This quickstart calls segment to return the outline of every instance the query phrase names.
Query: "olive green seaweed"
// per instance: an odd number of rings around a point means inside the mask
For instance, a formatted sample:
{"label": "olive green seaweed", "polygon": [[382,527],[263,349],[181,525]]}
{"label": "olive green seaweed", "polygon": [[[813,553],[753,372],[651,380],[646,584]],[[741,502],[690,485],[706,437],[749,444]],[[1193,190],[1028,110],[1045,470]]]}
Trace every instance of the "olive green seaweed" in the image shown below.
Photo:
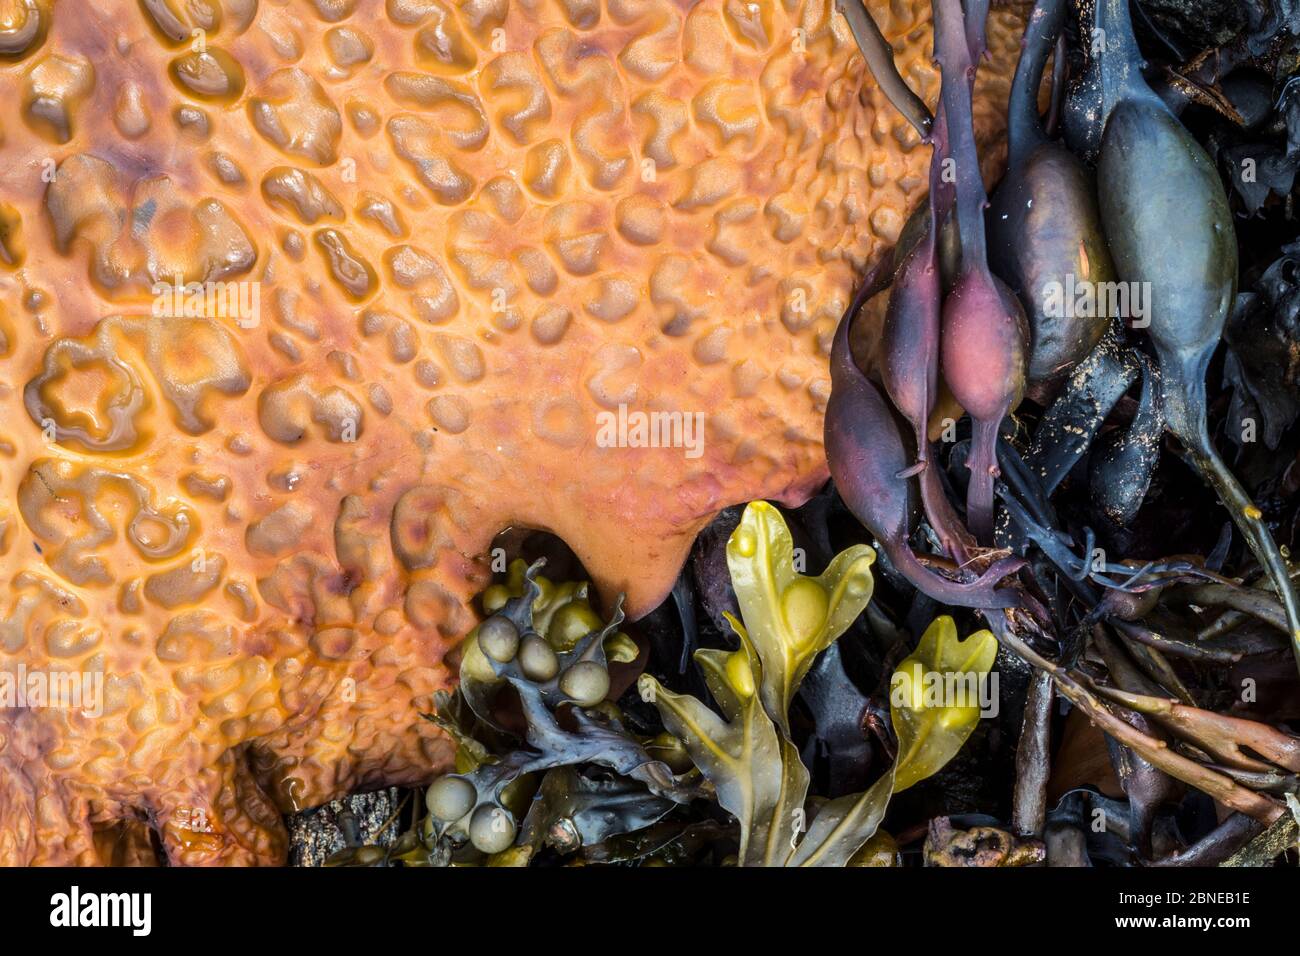
{"label": "olive green seaweed", "polygon": [[957,753],[978,723],[980,707],[972,700],[933,702],[924,683],[930,675],[987,676],[996,655],[996,639],[986,630],[959,641],[952,619],[944,615],[930,625],[914,653],[896,669],[891,684],[891,715],[899,744],[899,758],[869,790],[832,800],[821,808],[801,841],[809,776],[789,735],[788,707],[814,659],[848,628],[865,607],[872,594],[874,551],[860,544],[838,555],[821,577],[805,577],[794,571],[794,543],[779,511],[764,502],[750,503],[727,546],[728,564],[744,623],[727,616],[741,644],[737,651],[702,649],[694,655],[723,717],[696,698],[667,691],[650,674],[640,677],[641,696],[655,703],[668,730],[681,738],[698,769],[714,786],[719,805],[736,817],[742,830],[739,859],[741,866],[842,866],[876,833],[892,794],[932,775]]}
{"label": "olive green seaweed", "polygon": [[763,674],[757,652],[743,626],[728,616],[742,646],[735,652],[703,648],[695,654],[711,693],[725,715],[725,720],[696,698],[667,691],[648,675],[643,675],[640,686],[644,695],[655,701],[668,730],[683,740],[698,769],[715,785],[718,803],[741,822],[740,861],[746,866],[779,866],[793,845],[797,820],[810,781],[791,740],[779,731],[765,711],[756,692]]}
{"label": "olive green seaweed", "polygon": [[795,572],[793,539],[778,509],[762,501],[748,505],[726,548],[732,585],[751,639],[762,662],[761,695],[763,706],[785,735],[789,735],[787,711],[799,683],[805,677],[815,658],[848,628],[869,602],[875,584],[870,569],[876,558],[874,550],[858,544],[837,555],[819,578],[806,577]]}
{"label": "olive green seaweed", "polygon": [[989,631],[981,630],[960,641],[952,618],[946,615],[936,618],[926,630],[916,650],[896,668],[891,681],[891,720],[898,739],[898,756],[894,764],[868,791],[835,799],[821,809],[790,863],[799,866],[841,866],[874,834],[893,794],[908,788],[939,771],[959,751],[974,730],[981,714],[978,702],[963,698],[959,702],[929,707],[925,685],[926,675],[972,675],[983,681],[996,657],[997,641]]}

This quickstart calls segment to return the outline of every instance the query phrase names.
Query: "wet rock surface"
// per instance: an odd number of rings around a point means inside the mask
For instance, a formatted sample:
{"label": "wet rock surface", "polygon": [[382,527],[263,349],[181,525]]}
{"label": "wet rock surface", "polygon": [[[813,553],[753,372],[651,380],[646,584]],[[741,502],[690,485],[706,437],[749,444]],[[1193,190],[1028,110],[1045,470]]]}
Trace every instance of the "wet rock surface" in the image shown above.
{"label": "wet rock surface", "polygon": [[295,815],[289,819],[289,865],[304,867],[321,866],[333,854],[350,845],[364,844],[386,847],[394,842],[401,829],[395,823],[386,827],[400,805],[401,795],[397,788],[351,795],[318,808]]}

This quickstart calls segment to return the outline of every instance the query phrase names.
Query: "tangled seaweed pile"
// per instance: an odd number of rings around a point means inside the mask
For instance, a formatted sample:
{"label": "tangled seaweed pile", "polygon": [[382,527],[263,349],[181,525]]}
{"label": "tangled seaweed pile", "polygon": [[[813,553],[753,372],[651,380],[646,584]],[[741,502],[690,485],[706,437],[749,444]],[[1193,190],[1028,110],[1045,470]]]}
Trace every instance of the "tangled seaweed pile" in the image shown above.
{"label": "tangled seaweed pile", "polygon": [[[607,701],[611,685],[609,662],[636,658],[627,636],[617,632],[622,613],[579,636],[567,622],[588,626],[584,585],[554,585],[538,574],[544,561],[513,563],[508,595],[488,594],[487,603],[499,604],[468,639],[456,696],[442,695],[437,721],[457,742],[457,770],[434,781],[425,794],[425,811],[393,845],[348,848],[331,859],[333,865],[379,863],[525,865],[543,850],[592,862],[683,861],[707,854],[715,861],[764,866],[834,866],[894,859],[893,840],[878,828],[892,796],[932,775],[953,757],[974,730],[981,714],[973,702],[954,707],[932,702],[924,686],[926,674],[951,673],[986,678],[996,655],[996,642],[987,630],[959,642],[951,617],[937,618],[893,676],[892,722],[898,752],[887,772],[867,790],[820,802],[810,822],[806,806],[811,778],[792,739],[789,709],[812,664],[857,618],[873,594],[873,549],[858,544],[837,556],[819,578],[795,573],[793,537],[777,509],[763,502],[750,504],[727,546],[727,560],[743,622],[726,613],[739,649],[697,649],[694,658],[720,714],[695,697],[670,691],[648,673],[636,682],[640,699],[655,706],[667,730],[649,738],[637,733],[619,707]],[[697,819],[692,802],[722,809]]]}
{"label": "tangled seaweed pile", "polygon": [[[933,150],[929,199],[909,224],[893,258],[869,276],[835,336],[825,444],[834,484],[788,519],[762,501],[723,516],[701,537],[670,601],[626,634],[620,609],[600,621],[580,585],[554,585],[521,562],[485,598],[486,617],[465,648],[459,692],[443,698],[436,720],[458,741],[457,769],[428,788],[425,809],[392,848],[350,847],[334,863],[530,864],[897,865],[908,859],[940,866],[1262,864],[1292,855],[1299,812],[1300,612],[1290,555],[1300,514],[1300,325],[1293,195],[1300,158],[1300,20],[1284,5],[1247,4],[1246,22],[1230,41],[1192,58],[1138,6],[1140,37],[1168,63],[1145,61],[1127,0],[1095,0],[1070,17],[1067,0],[1038,0],[1010,97],[1008,172],[989,199],[981,175],[970,109],[988,2],[935,0],[936,54],[944,81],[935,115],[905,84],[867,10],[850,0],[840,4],[881,87]],[[853,325],[879,295],[885,304],[884,336],[873,365],[855,358]],[[1050,59],[1050,110],[1040,117],[1040,92]]]}

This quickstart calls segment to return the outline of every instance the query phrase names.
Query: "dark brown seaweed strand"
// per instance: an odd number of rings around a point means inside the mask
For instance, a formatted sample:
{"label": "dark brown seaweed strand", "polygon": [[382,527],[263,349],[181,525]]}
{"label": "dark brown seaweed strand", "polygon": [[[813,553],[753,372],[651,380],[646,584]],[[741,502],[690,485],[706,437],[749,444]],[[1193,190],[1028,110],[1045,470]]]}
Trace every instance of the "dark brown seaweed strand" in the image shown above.
{"label": "dark brown seaweed strand", "polygon": [[[941,295],[938,253],[937,205],[941,200],[935,184],[942,178],[935,171],[941,166],[945,139],[943,122],[941,117],[933,126],[929,197],[927,202],[929,225],[924,238],[908,251],[899,267],[886,315],[883,331],[885,358],[882,375],[886,389],[895,405],[913,427],[916,443],[916,464],[900,476],[907,477],[924,470],[928,460],[927,423],[935,402],[938,378]],[[918,405],[912,399],[916,397],[918,383],[922,386]],[[920,311],[928,307],[930,315]],[[919,317],[930,321],[917,322]]]}
{"label": "dark brown seaweed strand", "polygon": [[961,521],[944,491],[938,468],[932,462],[918,474],[923,507],[927,520],[938,536],[942,546],[952,560],[960,566],[968,562],[978,544]]}
{"label": "dark brown seaweed strand", "polygon": [[[943,490],[938,468],[929,460],[928,414],[913,423],[916,437],[918,461],[924,465],[919,474],[922,504],[927,518],[949,556],[961,566],[967,562],[976,543],[973,537],[961,522]],[[953,189],[942,177],[943,162],[948,155],[946,114],[941,103],[937,106],[931,137],[933,147],[929,179],[929,210],[930,222],[926,248],[927,266],[933,273],[936,313],[941,303],[941,286],[939,250],[942,227],[950,215],[953,202]],[[918,351],[923,350],[930,381],[937,384],[940,353],[938,335],[936,330],[920,344]],[[930,410],[937,396],[932,394],[929,405]]]}
{"label": "dark brown seaweed strand", "polygon": [[1057,39],[1053,60],[1052,87],[1049,111],[1045,123],[1045,132],[1048,137],[1056,137],[1063,110],[1068,61],[1067,56],[1066,38],[1063,33]]}
{"label": "dark brown seaweed strand", "polygon": [[1179,587],[1168,596],[1182,603],[1195,604],[1199,606],[1219,606],[1242,612],[1269,624],[1288,635],[1289,629],[1284,610],[1273,595],[1257,589],[1228,584],[1212,583]]}
{"label": "dark brown seaweed strand", "polygon": [[[950,155],[955,165],[955,196],[964,276],[974,276],[979,285],[991,290],[996,289],[987,261],[984,210],[987,202],[973,127],[972,100],[976,69],[971,47],[983,37],[983,26],[977,31],[964,30],[960,0],[934,0],[936,50],[941,66],[941,90]],[[967,525],[979,541],[987,544],[992,540],[993,508],[993,475],[996,469],[996,439],[1000,421],[983,421],[972,415],[973,434],[967,461],[970,477],[967,492]],[[972,3],[972,13],[987,12],[987,4]],[[982,45],[975,48],[982,56]]]}
{"label": "dark brown seaweed strand", "polygon": [[951,214],[954,202],[954,192],[952,184],[945,182],[942,174],[944,162],[950,155],[950,141],[946,111],[941,100],[936,107],[936,118],[932,125],[931,142],[933,147],[929,172],[930,259],[934,268],[938,271],[942,227]]}
{"label": "dark brown seaweed strand", "polygon": [[[1249,615],[1241,611],[1227,610],[1196,632],[1196,640],[1203,641],[1224,636],[1242,624]],[[1247,591],[1259,591],[1264,594],[1269,594],[1273,583],[1263,572],[1262,568],[1256,567],[1253,573],[1247,576],[1240,586]],[[1300,567],[1291,567],[1289,571],[1289,577],[1293,582],[1300,578]]]}
{"label": "dark brown seaweed strand", "polygon": [[1100,58],[1100,68],[1102,91],[1102,114],[1098,121],[1103,131],[1115,106],[1122,101],[1145,102],[1169,110],[1162,100],[1150,88],[1143,77],[1142,70],[1145,63],[1133,32],[1128,0],[1096,0],[1094,25],[1104,43],[1104,50]]}
{"label": "dark brown seaweed strand", "polygon": [[[965,32],[971,65],[976,68],[987,52],[986,27],[990,4],[989,0],[966,0],[963,4],[965,12]],[[973,93],[974,75],[972,71],[970,78]]]}
{"label": "dark brown seaweed strand", "polygon": [[[1250,774],[1275,776],[1285,770],[1292,774],[1300,773],[1300,738],[1265,723],[1203,709],[1194,705],[1187,705],[1168,697],[1132,692],[1120,688],[1089,681],[1090,687],[1099,697],[1152,718],[1175,735],[1212,759],[1226,772],[1243,771]],[[1255,781],[1261,786],[1268,785],[1263,777]]]}
{"label": "dark brown seaweed strand", "polygon": [[968,527],[982,544],[991,545],[993,538],[993,510],[995,497],[993,475],[996,464],[996,444],[1001,421],[977,419],[972,416],[972,432],[967,462],[970,475],[967,488],[966,509]]}
{"label": "dark brown seaweed strand", "polygon": [[1169,693],[1184,703],[1194,704],[1195,700],[1190,690],[1181,679],[1164,654],[1163,650],[1133,639],[1117,631],[1124,648],[1143,673],[1167,689]]}
{"label": "dark brown seaweed strand", "polygon": [[972,120],[972,94],[975,70],[967,35],[963,28],[960,0],[934,0],[936,55],[941,64],[941,97],[945,118],[948,152],[955,166],[955,205],[957,212],[963,271],[979,270],[992,280],[987,264],[983,209],[987,203]]}
{"label": "dark brown seaweed strand", "polygon": [[1044,825],[1047,801],[1047,785],[1050,774],[1050,735],[1053,694],[1052,677],[1044,671],[1035,671],[1030,678],[1021,734],[1016,752],[1012,823],[1014,832],[1020,836],[1041,837]]}
{"label": "dark brown seaweed strand", "polygon": [[1024,562],[1017,558],[1004,558],[994,563],[974,581],[958,583],[926,568],[905,543],[891,548],[889,542],[881,541],[882,548],[900,573],[919,591],[938,602],[956,607],[969,607],[984,610],[1019,606],[1021,595],[1011,588],[998,588],[997,585],[1020,569]]}
{"label": "dark brown seaweed strand", "polygon": [[931,268],[938,270],[939,264],[940,232],[952,200],[951,191],[943,181],[942,170],[944,160],[948,154],[948,142],[945,113],[941,102],[937,104],[936,113],[931,129],[932,153],[928,172],[929,192],[927,199],[929,222],[929,232],[927,238],[927,259]]}
{"label": "dark brown seaweed strand", "polygon": [[1112,618],[1109,622],[1114,629],[1119,632],[1127,639],[1147,646],[1171,655],[1214,664],[1232,664],[1243,658],[1241,652],[1226,648],[1211,648],[1167,637],[1142,624]]}
{"label": "dark brown seaweed strand", "polygon": [[1091,643],[1105,665],[1110,680],[1120,689],[1156,697],[1167,697],[1170,693],[1158,680],[1140,668],[1136,660],[1127,652],[1129,645],[1124,645],[1125,650],[1121,650],[1120,645],[1111,638],[1104,624],[1094,624],[1091,629]]}
{"label": "dark brown seaweed strand", "polygon": [[836,0],[835,7],[847,21],[868,68],[886,98],[924,140],[930,139],[933,117],[923,100],[911,89],[898,71],[893,49],[881,32],[877,24],[861,0]]}
{"label": "dark brown seaweed strand", "polygon": [[1217,866],[1222,864],[1266,829],[1264,824],[1242,813],[1233,813],[1213,830],[1191,846],[1154,861],[1153,866]]}
{"label": "dark brown seaweed strand", "polygon": [[1008,624],[1008,615],[997,611],[984,614],[989,627],[1002,644],[1033,666],[1050,673],[1060,692],[1106,733],[1136,752],[1158,769],[1208,794],[1226,806],[1266,823],[1272,823],[1284,814],[1284,808],[1276,801],[1240,786],[1229,777],[1175,752],[1164,742],[1153,739],[1117,716],[1108,705],[1093,695],[1072,672],[1044,658],[1019,637]]}
{"label": "dark brown seaweed strand", "polygon": [[1013,167],[1023,163],[1035,147],[1047,140],[1038,109],[1038,95],[1047,61],[1061,33],[1067,8],[1067,0],[1038,0],[1030,16],[1023,39],[1022,50],[1011,87],[1008,109],[1008,166]]}
{"label": "dark brown seaweed strand", "polygon": [[1294,656],[1300,667],[1300,600],[1290,580],[1290,571],[1262,514],[1231,471],[1223,461],[1208,434],[1202,410],[1201,426],[1190,434],[1175,432],[1187,447],[1186,456],[1213,487],[1257,558],[1267,571],[1280,593]]}

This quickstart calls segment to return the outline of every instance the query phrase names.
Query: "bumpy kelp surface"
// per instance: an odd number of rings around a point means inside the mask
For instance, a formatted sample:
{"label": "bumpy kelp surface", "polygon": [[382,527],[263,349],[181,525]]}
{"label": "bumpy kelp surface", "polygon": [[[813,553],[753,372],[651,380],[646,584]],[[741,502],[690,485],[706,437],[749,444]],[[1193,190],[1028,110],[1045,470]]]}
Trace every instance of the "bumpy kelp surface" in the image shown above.
{"label": "bumpy kelp surface", "polygon": [[[491,536],[512,523],[550,528],[570,543],[606,594],[625,589],[633,616],[666,594],[695,534],[722,505],[764,497],[797,504],[825,479],[821,418],[830,387],[826,353],[857,276],[889,247],[924,189],[928,152],[876,91],[844,23],[825,0],[754,3],[267,0],[1,0],[0,5],[0,565],[0,668],[88,688],[80,708],[9,705],[0,710],[0,863],[81,863],[146,856],[152,833],[171,863],[280,862],[286,850],[281,814],[360,787],[427,781],[453,754],[442,730],[417,716],[453,678],[444,656],[475,623],[468,598],[483,585]],[[698,452],[599,444],[599,412],[709,413]],[[985,155],[994,163],[1022,18],[995,11],[975,116]],[[935,102],[928,2],[871,3],[909,81]]]}

